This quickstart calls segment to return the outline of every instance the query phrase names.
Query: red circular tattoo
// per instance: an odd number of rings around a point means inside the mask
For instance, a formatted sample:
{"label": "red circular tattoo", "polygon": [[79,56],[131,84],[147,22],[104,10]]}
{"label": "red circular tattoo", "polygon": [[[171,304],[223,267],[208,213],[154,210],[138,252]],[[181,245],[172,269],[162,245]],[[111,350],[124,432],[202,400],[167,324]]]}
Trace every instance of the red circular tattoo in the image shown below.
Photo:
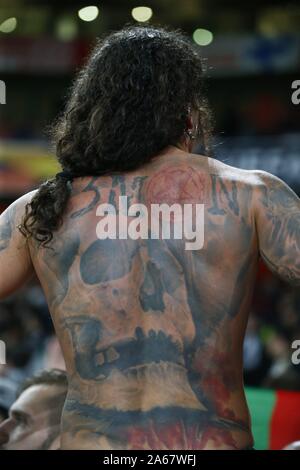
{"label": "red circular tattoo", "polygon": [[146,192],[148,201],[152,204],[160,204],[165,203],[171,205],[176,203],[180,204],[189,203],[205,203],[205,175],[189,167],[178,167],[164,169],[153,175],[148,183]]}

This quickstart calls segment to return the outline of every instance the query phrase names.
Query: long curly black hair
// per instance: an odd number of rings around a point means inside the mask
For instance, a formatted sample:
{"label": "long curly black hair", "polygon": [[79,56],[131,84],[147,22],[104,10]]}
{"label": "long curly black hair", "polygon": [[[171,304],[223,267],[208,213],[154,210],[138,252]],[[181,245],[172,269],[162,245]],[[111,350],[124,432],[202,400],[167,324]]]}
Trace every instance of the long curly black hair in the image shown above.
{"label": "long curly black hair", "polygon": [[[203,73],[202,60],[197,47],[181,31],[146,25],[131,25],[98,41],[85,66],[79,73],[71,90],[71,94],[64,113],[54,127],[54,139],[56,146],[56,154],[63,170],[76,176],[100,175],[136,169],[149,161],[166,146],[178,144],[185,131],[189,109],[199,110],[198,137],[208,154],[211,129],[211,122],[209,108],[203,95]],[[56,177],[43,183],[26,208],[26,212],[21,228],[22,233],[45,245],[53,238],[53,233],[61,224],[63,215],[71,190],[71,186],[66,178]]]}

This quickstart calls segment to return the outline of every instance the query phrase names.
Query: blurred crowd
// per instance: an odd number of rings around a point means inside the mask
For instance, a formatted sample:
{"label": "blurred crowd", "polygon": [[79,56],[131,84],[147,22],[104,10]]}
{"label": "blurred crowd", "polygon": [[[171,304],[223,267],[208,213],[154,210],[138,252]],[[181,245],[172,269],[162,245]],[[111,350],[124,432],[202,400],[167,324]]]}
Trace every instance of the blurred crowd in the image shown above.
{"label": "blurred crowd", "polygon": [[54,332],[46,301],[42,291],[39,285],[34,280],[31,284],[7,300],[0,302],[0,322],[1,340],[6,344],[6,364],[0,364],[0,422],[7,417],[8,410],[15,399],[18,391],[24,380],[43,370],[53,368],[65,369],[65,365],[57,339]]}
{"label": "blurred crowd", "polygon": [[222,107],[218,117],[219,123],[219,130],[226,136],[238,136],[275,135],[294,132],[300,132],[299,111],[296,106],[292,107],[290,101],[273,92],[262,91],[252,96],[237,99],[236,103]]}
{"label": "blurred crowd", "polygon": [[[284,88],[286,95],[280,97],[280,89],[270,92],[264,89],[267,84],[247,96],[243,90],[243,85],[237,82],[236,86],[241,87],[241,93],[235,100],[235,91],[229,85],[228,96],[214,96],[214,93],[208,94],[209,101],[216,117],[216,133],[225,136],[250,136],[273,135],[296,132],[300,132],[299,108],[291,104],[291,98],[289,94],[291,83],[287,82]],[[0,139],[19,140],[26,141],[37,140],[47,137],[47,126],[60,113],[63,103],[59,96],[59,86],[53,95],[54,96],[44,100],[44,111],[37,107],[35,113],[33,110],[30,118],[17,110],[11,115],[0,117]],[[25,97],[24,108],[30,107],[30,102],[26,103]],[[215,82],[210,86],[217,89],[217,83]],[[49,102],[52,97],[52,103]]]}
{"label": "blurred crowd", "polygon": [[253,300],[253,305],[248,324],[244,345],[244,376],[245,384],[251,386],[259,386],[277,389],[300,391],[300,370],[299,365],[293,363],[292,356],[295,350],[292,346],[293,342],[300,339],[300,293],[299,289],[289,287],[271,274],[263,264],[261,264],[257,279]]}

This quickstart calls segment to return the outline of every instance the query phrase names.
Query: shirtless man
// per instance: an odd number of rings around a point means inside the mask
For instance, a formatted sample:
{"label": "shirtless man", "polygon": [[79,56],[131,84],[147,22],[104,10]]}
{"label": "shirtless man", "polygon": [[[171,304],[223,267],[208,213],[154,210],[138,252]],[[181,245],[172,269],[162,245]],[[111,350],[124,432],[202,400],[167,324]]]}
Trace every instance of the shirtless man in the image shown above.
{"label": "shirtless man", "polygon": [[[138,27],[127,28],[110,36],[97,46],[87,65],[76,82],[65,114],[57,127],[57,155],[64,171],[32,193],[25,195],[10,206],[0,218],[0,298],[18,289],[35,271],[43,287],[66,362],[69,387],[62,418],[62,449],[247,449],[253,446],[250,419],[243,388],[242,347],[259,256],[284,280],[293,285],[300,285],[300,201],[291,189],[279,179],[265,172],[240,170],[208,157],[194,154],[196,144],[207,141],[207,113],[201,90],[201,60],[191,44],[181,35],[158,28]],[[204,246],[198,250],[186,250],[184,239],[143,238],[99,239],[96,228],[101,217],[97,211],[99,204],[109,203],[120,213],[119,196],[127,196],[129,204],[141,203],[148,208],[153,204],[204,204]]]}

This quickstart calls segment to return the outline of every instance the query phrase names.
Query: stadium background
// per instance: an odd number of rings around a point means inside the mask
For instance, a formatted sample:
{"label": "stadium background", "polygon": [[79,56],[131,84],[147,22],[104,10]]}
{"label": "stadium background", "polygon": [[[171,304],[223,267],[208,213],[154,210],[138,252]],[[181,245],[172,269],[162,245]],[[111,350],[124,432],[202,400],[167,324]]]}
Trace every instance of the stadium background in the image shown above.
{"label": "stadium background", "polygon": [[[5,104],[0,104],[0,212],[19,196],[34,188],[44,179],[53,175],[58,169],[47,132],[50,126],[61,111],[75,72],[83,63],[88,52],[96,37],[136,21],[132,15],[153,15],[147,21],[152,24],[169,25],[184,30],[197,43],[203,55],[207,80],[207,93],[215,118],[214,156],[234,166],[249,169],[263,169],[279,176],[300,195],[300,106],[292,102],[292,83],[300,78],[300,4],[296,1],[281,1],[253,0],[249,2],[210,0],[105,0],[90,3],[99,8],[82,11],[79,18],[78,10],[91,4],[86,1],[50,1],[0,0],[0,78],[5,84]],[[300,292],[281,283],[261,264],[258,276],[244,349],[245,379],[257,448],[281,448],[293,440],[300,439],[300,367],[291,363],[292,342],[300,338]],[[18,385],[26,377],[44,367],[64,367],[44,298],[38,283],[34,279],[28,287],[0,304],[0,339],[6,343],[6,365],[0,365],[0,420],[4,417]],[[131,10],[145,5],[147,10]]]}

